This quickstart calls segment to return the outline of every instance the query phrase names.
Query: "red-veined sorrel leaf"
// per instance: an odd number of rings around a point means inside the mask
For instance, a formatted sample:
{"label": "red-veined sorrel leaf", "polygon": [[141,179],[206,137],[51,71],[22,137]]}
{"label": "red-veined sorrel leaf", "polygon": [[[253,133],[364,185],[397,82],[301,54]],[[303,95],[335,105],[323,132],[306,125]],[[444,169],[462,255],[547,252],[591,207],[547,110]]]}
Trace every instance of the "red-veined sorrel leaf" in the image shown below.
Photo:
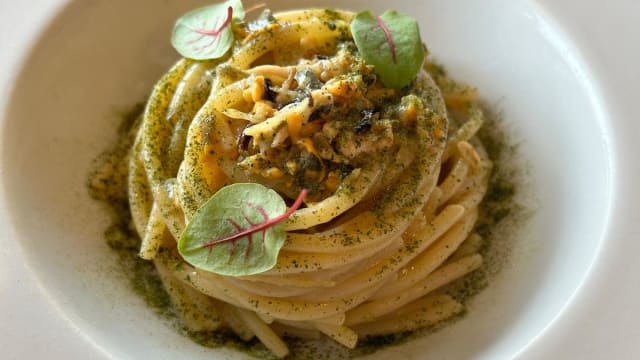
{"label": "red-veined sorrel leaf", "polygon": [[396,88],[400,88],[409,84],[421,69],[425,55],[416,20],[392,10],[386,12],[381,16],[374,16],[368,11],[361,12],[356,15],[351,24],[351,29],[353,37],[360,54],[367,64],[374,65],[376,72],[385,86]]}
{"label": "red-veined sorrel leaf", "polygon": [[234,20],[242,20],[245,15],[244,9],[240,0],[229,0],[222,3],[216,4],[196,9],[187,13],[177,20],[173,32],[171,42],[173,46],[182,56],[196,60],[215,59],[224,55],[232,45],[234,40],[232,25]]}
{"label": "red-veined sorrel leaf", "polygon": [[274,191],[259,184],[247,183],[237,183],[222,188],[198,209],[183,232],[178,243],[178,249],[185,261],[200,269],[224,275],[233,276],[249,275],[264,272],[274,267],[280,250],[284,244],[286,237],[283,223],[302,203],[307,191],[302,192],[292,207],[287,210],[284,200]]}

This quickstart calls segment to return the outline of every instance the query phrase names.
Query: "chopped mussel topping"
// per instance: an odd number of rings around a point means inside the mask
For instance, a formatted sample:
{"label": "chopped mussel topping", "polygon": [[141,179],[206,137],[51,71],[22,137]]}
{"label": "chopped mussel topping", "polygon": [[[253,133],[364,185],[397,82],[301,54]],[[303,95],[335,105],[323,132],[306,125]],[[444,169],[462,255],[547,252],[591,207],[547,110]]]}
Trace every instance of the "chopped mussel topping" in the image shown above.
{"label": "chopped mussel topping", "polygon": [[354,170],[380,160],[380,156],[394,148],[394,138],[416,123],[418,101],[409,89],[391,89],[379,84],[371,66],[367,66],[360,60],[352,43],[343,43],[334,57],[316,56],[291,66],[259,65],[251,70],[250,85],[244,92],[245,101],[252,104],[250,112],[228,109],[223,113],[230,118],[247,120],[248,124],[239,136],[237,169],[243,171],[248,178],[271,187],[292,198],[304,188],[309,190],[308,201],[319,201],[334,193],[344,178]]}

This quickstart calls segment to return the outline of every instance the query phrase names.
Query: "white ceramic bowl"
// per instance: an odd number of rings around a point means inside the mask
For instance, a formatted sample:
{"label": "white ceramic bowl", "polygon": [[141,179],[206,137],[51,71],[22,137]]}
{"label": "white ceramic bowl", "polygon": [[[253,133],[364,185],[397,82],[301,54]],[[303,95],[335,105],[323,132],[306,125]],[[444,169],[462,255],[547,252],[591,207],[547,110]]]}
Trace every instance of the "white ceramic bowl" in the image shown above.
{"label": "white ceramic bowl", "polygon": [[[42,27],[7,88],[1,135],[3,219],[9,249],[19,249],[16,262],[25,263],[40,286],[36,295],[47,297],[70,325],[92,344],[79,352],[118,358],[217,358],[214,354],[230,356],[231,351],[206,349],[177,334],[130,290],[101,234],[109,219],[101,205],[90,199],[84,185],[91,160],[114,140],[120,113],[145,98],[155,81],[177,57],[168,43],[173,21],[186,10],[201,5],[202,1],[72,1],[50,19],[41,18]],[[534,196],[535,216],[517,239],[508,265],[490,285],[470,302],[467,317],[430,336],[376,353],[373,357],[405,356],[437,358],[512,358],[527,348],[562,312],[586,278],[605,237],[611,213],[615,181],[609,122],[599,87],[580,49],[543,7],[526,0],[395,2],[358,0],[347,2],[270,0],[271,9],[330,6],[381,12],[390,7],[417,17],[430,51],[455,77],[476,85],[485,99],[500,108],[519,146]],[[15,354],[32,354],[44,352],[19,343],[10,345]]]}

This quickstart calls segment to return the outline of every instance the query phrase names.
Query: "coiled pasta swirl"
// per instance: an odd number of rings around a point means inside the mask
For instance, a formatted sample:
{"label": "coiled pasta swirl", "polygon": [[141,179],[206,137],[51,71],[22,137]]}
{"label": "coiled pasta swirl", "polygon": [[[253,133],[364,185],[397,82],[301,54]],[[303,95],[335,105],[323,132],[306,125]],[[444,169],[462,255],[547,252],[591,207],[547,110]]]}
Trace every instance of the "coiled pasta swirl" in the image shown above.
{"label": "coiled pasta swirl", "polygon": [[[415,329],[434,323],[461,311],[463,306],[449,296],[433,291],[481,266],[478,235],[473,233],[479,204],[486,191],[491,164],[475,134],[483,122],[475,91],[442,77],[433,78],[423,70],[409,86],[401,90],[386,88],[376,78],[374,69],[363,62],[351,40],[349,26],[353,13],[333,10],[305,10],[276,14],[260,27],[236,29],[239,40],[228,56],[219,61],[180,60],[156,85],[146,107],[129,159],[129,201],[135,226],[142,239],[140,256],[153,261],[186,326],[196,331],[228,327],[246,340],[256,335],[277,357],[288,353],[282,334],[304,337],[325,334],[351,349],[360,337]],[[302,188],[311,190],[306,205],[286,222],[287,239],[274,268],[258,275],[231,277],[208,273],[183,262],[176,250],[176,242],[197,208],[223,186],[239,182],[258,182],[272,188],[291,201]]]}

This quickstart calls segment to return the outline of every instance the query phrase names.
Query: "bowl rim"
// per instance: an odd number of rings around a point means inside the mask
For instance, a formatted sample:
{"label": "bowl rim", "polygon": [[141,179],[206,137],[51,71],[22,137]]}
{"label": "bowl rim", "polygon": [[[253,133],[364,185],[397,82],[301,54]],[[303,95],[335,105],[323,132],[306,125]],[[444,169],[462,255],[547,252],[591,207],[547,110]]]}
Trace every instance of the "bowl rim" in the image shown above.
{"label": "bowl rim", "polygon": [[[618,32],[619,41],[606,41],[612,30],[604,29],[634,29],[640,32],[640,26],[631,15],[634,5],[612,4],[603,12],[597,0],[568,0],[560,3],[549,0],[538,0],[537,4],[553,23],[571,38],[599,91],[595,90],[605,117],[610,120],[602,126],[610,153],[613,188],[611,215],[600,250],[582,284],[566,307],[548,327],[518,354],[524,358],[542,358],[565,354],[573,357],[596,358],[600,355],[628,355],[637,352],[633,339],[640,337],[640,329],[632,325],[640,319],[640,311],[616,312],[615,309],[632,309],[640,300],[640,286],[626,286],[640,283],[632,275],[640,272],[640,265],[632,256],[640,250],[640,245],[632,241],[640,232],[635,227],[639,219],[640,207],[634,200],[640,193],[634,184],[640,175],[640,164],[634,164],[634,134],[640,133],[640,125],[633,121],[635,108],[632,94],[640,94],[640,71],[632,65],[640,61],[640,45],[632,46],[634,31]],[[34,273],[19,259],[23,255],[18,245],[11,241],[16,235],[11,225],[0,228],[0,241],[3,250],[0,254],[1,289],[10,295],[8,300],[0,300],[0,311],[9,321],[1,326],[6,333],[26,317],[34,319],[31,315],[17,313],[13,307],[21,301],[34,297],[34,307],[40,308],[35,314],[45,316],[49,325],[33,335],[34,343],[44,348],[50,346],[65,354],[107,354],[66,320],[64,316],[37,281]],[[33,0],[8,7],[5,16],[29,13],[35,15],[35,20],[17,25],[21,35],[0,43],[0,52],[9,54],[3,61],[8,71],[0,75],[0,108],[3,114],[9,100],[12,85],[21,63],[39,37],[38,31],[64,8],[67,0]],[[19,337],[15,336],[1,340],[11,350]],[[0,34],[9,34],[15,30],[0,24]],[[0,219],[7,219],[7,210],[0,206]],[[4,186],[0,186],[0,203],[5,203]],[[567,349],[565,342],[568,338],[577,346]],[[625,337],[614,331],[607,329],[625,329]],[[0,163],[0,175],[4,173],[4,166]],[[16,353],[29,350],[13,348]],[[581,8],[580,13],[576,16],[575,8]],[[61,339],[64,345],[53,344]],[[4,122],[0,131],[4,132]]]}

